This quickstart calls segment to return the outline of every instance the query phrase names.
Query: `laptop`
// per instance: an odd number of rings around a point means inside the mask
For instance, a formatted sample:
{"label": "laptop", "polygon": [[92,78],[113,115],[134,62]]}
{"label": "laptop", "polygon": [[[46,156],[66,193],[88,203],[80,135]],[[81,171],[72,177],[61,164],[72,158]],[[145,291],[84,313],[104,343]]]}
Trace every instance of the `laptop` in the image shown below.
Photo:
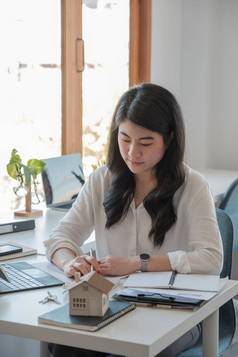
{"label": "laptop", "polygon": [[84,178],[81,155],[78,153],[74,153],[76,154],[62,155],[62,156],[45,159],[43,160],[46,164],[42,173],[42,179],[44,194],[45,194],[46,206],[50,208],[62,210],[67,210],[71,207],[82,187],[85,181]]}
{"label": "laptop", "polygon": [[1,271],[0,276],[0,294],[22,291],[37,289],[48,287],[59,286],[64,284],[64,282],[60,280],[29,263],[24,261],[20,261],[22,262],[0,264]]}

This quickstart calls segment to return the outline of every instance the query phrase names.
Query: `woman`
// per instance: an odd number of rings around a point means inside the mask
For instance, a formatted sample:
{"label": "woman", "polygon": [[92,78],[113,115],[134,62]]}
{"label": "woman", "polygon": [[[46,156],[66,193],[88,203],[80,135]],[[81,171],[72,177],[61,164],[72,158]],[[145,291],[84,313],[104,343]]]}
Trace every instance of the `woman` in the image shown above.
{"label": "woman", "polygon": [[[120,275],[129,274],[139,270],[146,271],[164,271],[175,270],[180,273],[195,273],[220,274],[223,258],[222,245],[216,218],[214,203],[206,180],[183,162],[185,141],[183,118],[179,106],[174,97],[168,90],[154,84],[144,83],[128,90],[120,99],[115,110],[111,125],[107,164],[92,174],[80,193],[74,205],[55,229],[46,243],[48,258],[63,270],[69,276],[73,276],[77,272],[84,274],[88,273],[92,265],[96,271],[104,275]],[[200,331],[199,325],[158,355],[160,356],[175,356],[181,351],[189,347],[197,341]],[[95,229],[97,259],[81,254],[80,247]],[[78,356],[88,355],[91,351],[78,350]]]}

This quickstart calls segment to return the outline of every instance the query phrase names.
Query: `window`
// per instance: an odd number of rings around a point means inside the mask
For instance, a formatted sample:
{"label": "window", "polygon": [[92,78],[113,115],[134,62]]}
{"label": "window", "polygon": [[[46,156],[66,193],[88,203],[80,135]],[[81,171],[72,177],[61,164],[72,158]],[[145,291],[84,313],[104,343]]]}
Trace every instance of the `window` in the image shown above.
{"label": "window", "polygon": [[[0,140],[1,155],[0,160],[0,194],[3,207],[9,207],[9,180],[5,168],[12,148],[17,148],[24,160],[32,157],[45,158],[67,153],[82,152],[84,143],[84,153],[90,166],[102,158],[106,143],[106,132],[111,119],[112,111],[119,95],[130,85],[150,79],[150,18],[151,0],[34,0],[11,0],[0,3],[0,28],[1,44],[0,73],[1,77],[0,86],[1,97],[0,118],[1,123]],[[85,49],[85,64],[82,56]],[[11,191],[10,196],[15,198]]]}
{"label": "window", "polygon": [[[63,153],[71,153],[77,151],[84,153],[84,165],[86,171],[90,170],[90,166],[103,158],[107,137],[107,129],[111,119],[112,111],[119,96],[131,85],[144,81],[150,81],[150,60],[151,0],[84,0],[81,7],[78,0],[63,0],[62,14],[63,18],[63,58],[62,62],[63,70]],[[85,59],[82,58],[85,51]]]}
{"label": "window", "polygon": [[105,160],[105,151],[107,140],[109,126],[114,108],[117,101],[120,96],[129,86],[129,0],[115,0],[111,1],[103,0],[99,0],[93,4],[87,5],[88,1],[83,1],[83,11],[82,15],[84,47],[85,53],[84,57],[85,63],[82,79],[83,114],[82,118],[83,128],[83,148],[84,168],[85,174],[89,173],[92,168]]}
{"label": "window", "polygon": [[10,200],[8,193],[9,180],[6,173],[6,165],[10,157],[11,150],[15,148],[19,151],[24,160],[34,157],[41,158],[60,155],[61,151],[61,12],[59,0],[42,0],[38,1],[24,0],[8,0],[0,3],[0,31],[1,47],[0,70],[0,91],[1,95],[0,118],[1,123],[0,138],[0,191],[2,206],[8,207]]}

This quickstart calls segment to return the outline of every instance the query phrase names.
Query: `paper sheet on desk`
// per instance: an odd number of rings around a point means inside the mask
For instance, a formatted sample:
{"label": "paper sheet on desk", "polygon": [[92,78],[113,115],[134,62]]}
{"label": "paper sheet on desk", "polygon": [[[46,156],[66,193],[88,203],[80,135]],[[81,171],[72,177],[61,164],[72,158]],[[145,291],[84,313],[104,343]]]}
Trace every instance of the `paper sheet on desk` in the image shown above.
{"label": "paper sheet on desk", "polygon": [[[192,291],[186,290],[175,290],[175,289],[171,291],[171,289],[159,289],[143,288],[139,288],[140,291],[144,291],[147,293],[157,293],[166,294],[170,295],[171,294],[175,296],[179,296],[188,297],[199,299],[207,301],[214,297],[214,296],[218,294],[218,292],[210,292],[198,291],[190,290]],[[225,285],[228,280],[227,278],[222,278],[224,279],[220,279],[219,291],[223,289]]]}

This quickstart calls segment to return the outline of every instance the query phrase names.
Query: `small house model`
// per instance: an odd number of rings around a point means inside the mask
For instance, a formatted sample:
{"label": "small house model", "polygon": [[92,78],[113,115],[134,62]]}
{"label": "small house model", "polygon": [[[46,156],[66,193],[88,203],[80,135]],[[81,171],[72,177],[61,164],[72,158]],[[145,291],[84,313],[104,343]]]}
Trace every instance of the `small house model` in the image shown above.
{"label": "small house model", "polygon": [[110,281],[105,278],[94,271],[82,277],[81,280],[69,288],[69,303],[70,315],[85,316],[103,316],[108,309],[109,301],[109,295],[108,295],[114,284]]}

